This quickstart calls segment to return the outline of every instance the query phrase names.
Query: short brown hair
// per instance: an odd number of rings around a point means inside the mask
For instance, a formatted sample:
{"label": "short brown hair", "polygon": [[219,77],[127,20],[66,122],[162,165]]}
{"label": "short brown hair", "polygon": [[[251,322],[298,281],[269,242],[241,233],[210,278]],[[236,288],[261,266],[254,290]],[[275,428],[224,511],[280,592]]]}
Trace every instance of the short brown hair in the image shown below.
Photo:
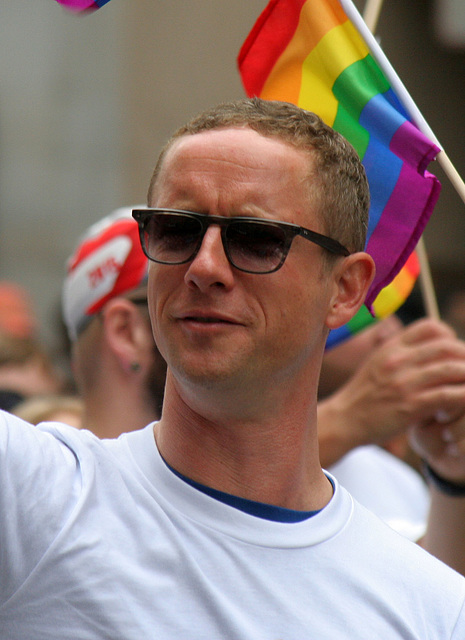
{"label": "short brown hair", "polygon": [[324,123],[317,115],[289,103],[252,98],[220,104],[198,115],[175,132],[162,150],[152,176],[148,192],[148,205],[152,202],[157,181],[164,158],[175,140],[183,136],[196,134],[213,129],[247,127],[266,137],[276,137],[299,149],[307,150],[312,157],[309,175],[318,180],[311,182],[312,197],[316,198],[326,233],[340,242],[352,251],[359,251],[364,249],[368,224],[369,190],[364,168],[355,150],[345,138]]}

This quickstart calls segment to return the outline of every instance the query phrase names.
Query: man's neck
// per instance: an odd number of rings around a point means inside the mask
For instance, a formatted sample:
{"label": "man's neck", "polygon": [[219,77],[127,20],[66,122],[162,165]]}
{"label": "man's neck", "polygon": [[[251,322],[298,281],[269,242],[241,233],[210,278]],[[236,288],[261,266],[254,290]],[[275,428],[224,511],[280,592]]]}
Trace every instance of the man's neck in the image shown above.
{"label": "man's neck", "polygon": [[224,419],[211,413],[195,410],[184,400],[174,384],[168,380],[162,418],[155,428],[155,437],[161,454],[169,465],[188,478],[218,490],[251,500],[299,510],[321,509],[331,499],[332,489],[319,464],[316,428],[316,401],[307,403],[304,411],[301,405],[298,410],[279,411],[280,403],[276,399],[274,411],[254,417],[248,414],[246,419],[239,411],[234,415],[224,413]]}

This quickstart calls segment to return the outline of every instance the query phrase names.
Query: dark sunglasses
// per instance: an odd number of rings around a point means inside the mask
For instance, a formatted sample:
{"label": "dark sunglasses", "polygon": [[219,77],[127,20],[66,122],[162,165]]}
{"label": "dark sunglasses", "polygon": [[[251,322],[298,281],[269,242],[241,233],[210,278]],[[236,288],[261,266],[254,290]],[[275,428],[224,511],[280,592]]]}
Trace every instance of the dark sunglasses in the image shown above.
{"label": "dark sunglasses", "polygon": [[142,248],[148,259],[161,264],[177,265],[189,262],[194,259],[201,246],[203,238],[209,226],[213,224],[221,227],[221,234],[224,251],[229,261],[235,268],[248,273],[265,274],[275,272],[283,265],[293,240],[297,234],[334,254],[348,256],[350,252],[336,240],[294,224],[284,222],[251,217],[225,217],[208,215],[180,210],[153,208],[133,210],[132,215],[138,223]]}

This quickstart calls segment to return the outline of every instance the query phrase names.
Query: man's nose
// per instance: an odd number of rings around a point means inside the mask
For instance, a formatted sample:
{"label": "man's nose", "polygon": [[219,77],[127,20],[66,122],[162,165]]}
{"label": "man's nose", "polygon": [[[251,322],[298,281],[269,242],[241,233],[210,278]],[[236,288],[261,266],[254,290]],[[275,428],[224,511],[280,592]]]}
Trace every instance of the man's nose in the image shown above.
{"label": "man's nose", "polygon": [[220,227],[216,225],[210,225],[207,230],[203,238],[199,251],[188,267],[185,277],[186,284],[204,291],[213,286],[218,286],[227,288],[231,287],[234,281],[233,267],[229,262],[224,249],[222,240]]}

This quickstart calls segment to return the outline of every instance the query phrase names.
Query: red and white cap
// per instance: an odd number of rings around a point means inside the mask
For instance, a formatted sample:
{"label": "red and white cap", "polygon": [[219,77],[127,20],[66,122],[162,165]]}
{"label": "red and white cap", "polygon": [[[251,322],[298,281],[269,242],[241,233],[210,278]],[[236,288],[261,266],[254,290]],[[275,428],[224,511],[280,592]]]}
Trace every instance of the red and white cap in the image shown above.
{"label": "red and white cap", "polygon": [[67,273],[63,286],[62,301],[63,317],[71,340],[75,340],[90,318],[95,314],[112,298],[129,294],[144,285],[147,281],[148,261],[141,248],[137,223],[132,217],[132,207],[123,207],[116,210],[89,228],[80,239],[76,248],[67,262]]}

